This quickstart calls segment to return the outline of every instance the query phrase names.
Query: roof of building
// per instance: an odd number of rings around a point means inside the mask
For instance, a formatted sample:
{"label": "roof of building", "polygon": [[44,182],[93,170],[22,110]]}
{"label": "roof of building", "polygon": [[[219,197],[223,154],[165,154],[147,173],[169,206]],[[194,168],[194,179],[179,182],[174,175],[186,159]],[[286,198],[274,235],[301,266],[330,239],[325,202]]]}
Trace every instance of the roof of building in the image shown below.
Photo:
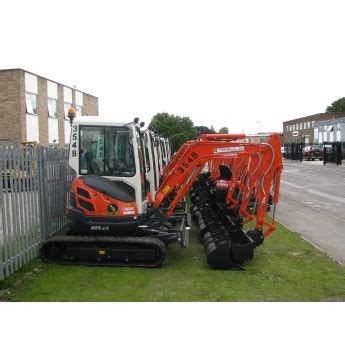
{"label": "roof of building", "polygon": [[345,117],[338,117],[340,118],[326,119],[328,120],[317,121],[315,122],[314,127],[317,126],[327,125],[332,124],[341,123],[345,123]]}
{"label": "roof of building", "polygon": [[85,94],[93,97],[98,98],[98,97],[88,93],[75,88],[61,83],[48,78],[26,70],[21,68],[13,68],[11,69],[0,69],[0,73],[4,71],[22,71],[36,76],[50,81],[63,86],[67,87],[76,91],[81,92]]}
{"label": "roof of building", "polygon": [[[293,119],[285,121],[282,123],[285,124],[294,123],[298,121],[305,121],[312,120],[317,117],[320,117],[333,116],[333,118],[345,117],[345,112],[326,112],[324,113],[319,113],[311,115],[309,115]],[[322,121],[321,119],[320,121]]]}

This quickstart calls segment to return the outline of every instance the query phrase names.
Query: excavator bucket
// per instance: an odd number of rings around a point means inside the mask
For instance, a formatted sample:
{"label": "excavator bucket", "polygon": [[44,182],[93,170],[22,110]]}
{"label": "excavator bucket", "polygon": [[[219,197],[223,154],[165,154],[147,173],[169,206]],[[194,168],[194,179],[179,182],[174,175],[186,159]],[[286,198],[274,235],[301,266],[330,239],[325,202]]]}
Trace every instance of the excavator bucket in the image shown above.
{"label": "excavator bucket", "polygon": [[251,234],[258,235],[255,231],[247,233],[243,228],[243,223],[241,218],[236,215],[236,211],[231,211],[226,204],[217,202],[216,188],[210,188],[211,184],[210,176],[204,175],[195,181],[191,191],[191,202],[192,200],[191,212],[199,233],[199,237],[204,247],[209,266],[214,269],[225,269],[238,268],[253,258],[255,247],[259,244],[259,240],[254,236],[252,238]]}

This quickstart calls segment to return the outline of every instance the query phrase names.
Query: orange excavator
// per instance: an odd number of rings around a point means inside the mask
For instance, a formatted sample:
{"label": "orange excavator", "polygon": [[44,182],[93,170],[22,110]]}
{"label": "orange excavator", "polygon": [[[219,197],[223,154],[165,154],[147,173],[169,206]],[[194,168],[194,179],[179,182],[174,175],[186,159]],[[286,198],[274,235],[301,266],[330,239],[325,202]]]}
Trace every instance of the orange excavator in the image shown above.
{"label": "orange excavator", "polygon": [[[214,268],[227,268],[238,267],[252,258],[254,248],[260,243],[259,236],[266,236],[275,229],[275,224],[266,222],[265,217],[269,196],[273,191],[273,204],[278,202],[280,174],[282,168],[279,137],[273,133],[266,144],[253,144],[242,142],[244,135],[222,134],[201,135],[197,139],[185,142],[169,163],[170,153],[169,142],[149,131],[141,129],[137,119],[130,123],[106,122],[90,117],[72,123],[69,164],[76,174],[71,189],[70,203],[68,207],[68,227],[42,244],[41,255],[45,261],[66,264],[147,267],[157,267],[164,261],[168,243],[178,241],[182,247],[187,247],[191,222],[190,214],[184,196],[191,189],[192,213],[194,219],[205,220],[206,208],[210,215],[201,234],[207,237],[205,248],[210,266]],[[217,200],[217,188],[213,188],[219,178],[216,174],[217,170],[229,170],[225,200]],[[257,205],[251,214],[245,206],[248,194],[255,195]],[[248,233],[243,230],[243,220],[256,218],[256,228]],[[214,182],[208,173],[202,173],[205,165],[212,166]],[[213,228],[227,240],[220,243]],[[243,253],[234,256],[234,251]]]}

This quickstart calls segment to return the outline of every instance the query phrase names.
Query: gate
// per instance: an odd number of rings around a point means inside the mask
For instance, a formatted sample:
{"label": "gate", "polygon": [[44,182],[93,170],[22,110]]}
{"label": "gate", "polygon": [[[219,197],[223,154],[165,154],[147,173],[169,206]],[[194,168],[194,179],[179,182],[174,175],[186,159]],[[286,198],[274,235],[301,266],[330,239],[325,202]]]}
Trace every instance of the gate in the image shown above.
{"label": "gate", "polygon": [[284,147],[284,158],[286,159],[290,159],[293,161],[298,161],[302,162],[303,154],[303,145],[300,143],[289,143],[291,144],[286,144]]}
{"label": "gate", "polygon": [[342,146],[343,146],[341,142],[323,142],[323,161],[324,165],[328,163],[340,165],[342,164]]}

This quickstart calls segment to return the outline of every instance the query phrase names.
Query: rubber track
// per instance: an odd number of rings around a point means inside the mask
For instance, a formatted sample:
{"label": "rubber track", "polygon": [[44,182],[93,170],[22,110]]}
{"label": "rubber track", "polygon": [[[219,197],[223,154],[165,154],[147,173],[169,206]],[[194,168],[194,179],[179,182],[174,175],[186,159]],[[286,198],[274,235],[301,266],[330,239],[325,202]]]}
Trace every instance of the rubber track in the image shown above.
{"label": "rubber track", "polygon": [[[160,266],[163,262],[166,256],[166,248],[163,242],[156,238],[138,237],[125,237],[91,236],[85,236],[59,235],[51,238],[44,243],[41,249],[41,256],[44,261],[52,263],[67,265],[75,265],[98,266],[106,266],[129,267],[145,267],[152,268]],[[78,261],[71,261],[62,259],[60,260],[54,260],[47,258],[44,252],[47,245],[54,243],[72,243],[75,242],[88,244],[86,243],[100,242],[110,244],[132,244],[134,247],[138,245],[145,248],[150,248],[154,247],[161,254],[157,256],[156,261],[150,262],[131,262],[127,263],[123,262],[102,262],[94,261],[90,262]]]}

